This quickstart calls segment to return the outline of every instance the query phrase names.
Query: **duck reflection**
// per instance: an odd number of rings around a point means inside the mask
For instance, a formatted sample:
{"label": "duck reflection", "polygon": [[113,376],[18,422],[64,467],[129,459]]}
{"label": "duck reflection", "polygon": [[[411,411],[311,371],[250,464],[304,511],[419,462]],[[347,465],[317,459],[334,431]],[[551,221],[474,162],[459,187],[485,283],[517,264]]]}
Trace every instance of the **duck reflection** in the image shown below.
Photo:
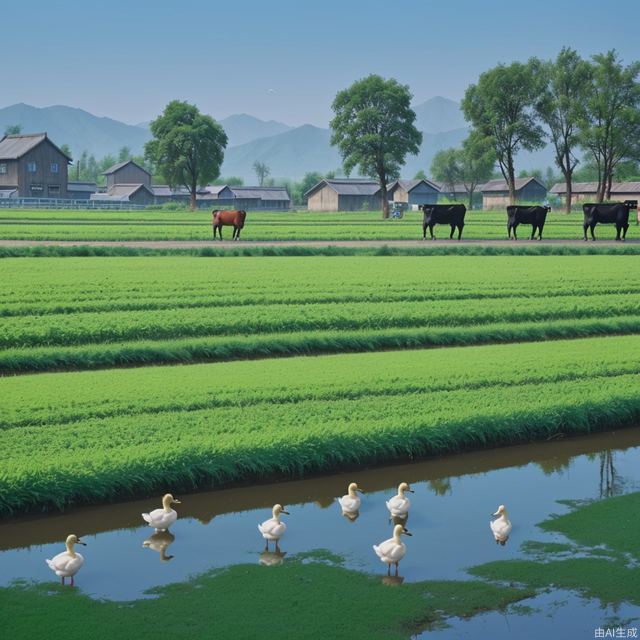
{"label": "duck reflection", "polygon": [[403,516],[391,516],[390,519],[389,519],[393,526],[397,525],[401,525],[405,527],[408,521],[409,517],[408,513]]}
{"label": "duck reflection", "polygon": [[167,554],[167,548],[175,541],[175,535],[169,531],[160,531],[153,534],[143,542],[143,547],[151,549],[159,553],[161,562],[165,562],[170,560],[175,556]]}
{"label": "duck reflection", "polygon": [[360,514],[358,510],[354,511],[342,511],[342,516],[346,519],[351,522],[355,522],[358,518]]}
{"label": "duck reflection", "polygon": [[287,552],[283,552],[277,548],[275,551],[262,551],[259,556],[259,564],[263,566],[275,566],[282,565]]}
{"label": "duck reflection", "polygon": [[403,583],[405,578],[403,576],[395,575],[389,575],[381,577],[382,583],[389,586],[397,586]]}

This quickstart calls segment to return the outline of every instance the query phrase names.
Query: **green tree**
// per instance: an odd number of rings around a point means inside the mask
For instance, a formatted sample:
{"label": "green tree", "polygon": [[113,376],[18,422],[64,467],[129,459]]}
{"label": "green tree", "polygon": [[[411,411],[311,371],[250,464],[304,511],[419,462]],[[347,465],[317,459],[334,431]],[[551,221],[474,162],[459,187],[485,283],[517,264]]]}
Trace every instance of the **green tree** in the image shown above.
{"label": "green tree", "polygon": [[244,181],[242,177],[236,176],[230,176],[226,177],[219,177],[212,181],[212,184],[217,185],[242,186],[244,185]]}
{"label": "green tree", "polygon": [[15,125],[8,125],[5,129],[4,134],[5,136],[10,135],[19,135],[22,131],[22,126],[18,124],[13,124]]}
{"label": "green tree", "polygon": [[580,124],[580,139],[582,147],[590,153],[597,169],[598,177],[597,201],[600,202],[611,197],[611,187],[617,165],[624,160],[636,160],[640,158],[640,85],[637,80],[640,73],[640,62],[636,61],[624,68],[615,51],[611,51],[593,56],[592,77]]}
{"label": "green tree", "polygon": [[461,180],[461,168],[459,162],[459,154],[457,150],[453,148],[448,148],[437,152],[432,161],[430,169],[432,177],[444,186],[447,191],[455,192],[455,184]]}
{"label": "green tree", "polygon": [[496,160],[494,151],[488,140],[475,132],[471,132],[469,136],[464,140],[462,149],[457,151],[460,176],[460,180],[464,186],[468,196],[469,209],[473,209],[473,197],[478,185],[482,184],[489,180],[493,172]]}
{"label": "green tree", "polygon": [[386,80],[378,75],[371,75],[338,92],[331,106],[335,115],[330,124],[332,131],[331,144],[337,146],[343,159],[344,170],[348,174],[357,166],[360,173],[377,179],[381,190],[383,218],[389,216],[387,185],[391,180],[398,177],[407,154],[418,154],[422,140],[422,134],[414,125],[416,114],[410,107],[412,96],[408,87],[400,84],[394,79]]}
{"label": "green tree", "polygon": [[424,171],[425,170],[420,169],[422,170],[417,171],[413,178],[416,180],[426,180],[428,179]]}
{"label": "green tree", "polygon": [[118,153],[118,162],[124,162],[130,160],[134,159],[133,158],[130,147],[126,146],[122,146],[124,147],[121,147]]}
{"label": "green tree", "polygon": [[589,89],[591,74],[591,65],[580,58],[576,51],[565,47],[560,52],[554,62],[548,62],[543,65],[545,88],[536,106],[537,112],[542,120],[548,127],[555,154],[555,162],[564,177],[566,188],[565,211],[570,214],[572,197],[572,177],[579,160],[574,151],[578,145],[578,122],[582,114]]}
{"label": "green tree", "polygon": [[519,150],[533,151],[544,146],[544,131],[538,122],[535,106],[544,86],[539,61],[532,59],[526,63],[515,62],[507,66],[500,65],[481,74],[477,84],[470,85],[467,89],[461,105],[465,116],[479,136],[488,140],[493,147],[500,170],[508,185],[510,202],[515,203],[515,172],[514,159]]}
{"label": "green tree", "polygon": [[163,113],[151,123],[150,128],[154,139],[145,144],[145,157],[155,165],[170,186],[184,185],[189,191],[191,196],[191,210],[195,209],[197,187],[218,177],[228,139],[222,127],[209,116],[201,114],[195,106],[185,102],[174,100],[167,105]]}
{"label": "green tree", "polygon": [[265,163],[256,160],[253,164],[252,168],[258,179],[260,187],[265,185],[265,181],[270,175],[270,169]]}
{"label": "green tree", "polygon": [[72,153],[70,148],[68,144],[62,144],[60,148],[61,151],[70,158],[72,158]]}

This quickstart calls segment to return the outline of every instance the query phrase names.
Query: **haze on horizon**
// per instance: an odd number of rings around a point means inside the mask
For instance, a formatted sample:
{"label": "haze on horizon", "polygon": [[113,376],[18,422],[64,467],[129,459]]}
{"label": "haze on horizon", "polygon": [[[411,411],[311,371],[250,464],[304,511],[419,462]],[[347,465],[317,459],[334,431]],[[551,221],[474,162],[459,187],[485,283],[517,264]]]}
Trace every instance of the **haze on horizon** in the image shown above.
{"label": "haze on horizon", "polygon": [[398,0],[391,8],[378,0],[342,2],[326,0],[321,4],[281,0],[263,4],[250,0],[218,6],[207,0],[155,3],[114,0],[99,5],[79,0],[34,0],[28,3],[12,3],[2,7],[4,49],[12,54],[4,59],[0,108],[20,101],[37,106],[65,104],[134,124],[155,118],[170,99],[187,100],[218,119],[237,113],[248,113],[265,120],[276,120],[295,126],[307,123],[327,127],[334,93],[372,72],[409,84],[417,104],[437,95],[460,101],[466,88],[485,70],[499,62],[554,57],[562,46],[570,46],[586,57],[615,47],[625,62],[640,58],[640,39],[635,30],[640,22],[639,0],[612,0],[605,5],[595,0],[543,0],[534,5],[504,0],[425,0]]}

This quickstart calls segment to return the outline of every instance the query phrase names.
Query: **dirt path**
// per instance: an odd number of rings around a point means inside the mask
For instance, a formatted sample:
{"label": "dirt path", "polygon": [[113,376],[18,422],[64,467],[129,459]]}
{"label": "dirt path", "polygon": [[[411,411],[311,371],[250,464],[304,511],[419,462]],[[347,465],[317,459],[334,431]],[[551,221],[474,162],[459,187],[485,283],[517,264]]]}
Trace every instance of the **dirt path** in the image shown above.
{"label": "dirt path", "polygon": [[[226,248],[288,247],[304,247],[317,248],[334,247],[357,248],[404,247],[467,246],[501,247],[526,245],[583,246],[618,246],[622,245],[612,240],[598,240],[596,243],[570,239],[547,239],[540,241],[522,240],[514,241],[505,239],[497,240],[470,239],[461,241],[451,240],[423,241],[419,240],[320,240],[312,241],[298,240],[276,241],[232,241],[148,240],[123,241],[77,240],[0,240],[0,247],[58,246],[63,247],[91,246],[98,247],[122,247],[156,249],[187,249],[211,247]],[[627,239],[625,244],[640,244],[640,239]]]}

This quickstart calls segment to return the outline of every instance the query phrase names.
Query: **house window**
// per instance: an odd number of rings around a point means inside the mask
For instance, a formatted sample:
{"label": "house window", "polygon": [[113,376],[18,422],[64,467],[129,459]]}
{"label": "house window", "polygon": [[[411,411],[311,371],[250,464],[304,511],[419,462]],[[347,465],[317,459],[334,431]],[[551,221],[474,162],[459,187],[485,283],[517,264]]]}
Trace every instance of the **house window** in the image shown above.
{"label": "house window", "polygon": [[50,163],[50,172],[53,173],[58,173],[59,171],[59,167],[58,163]]}
{"label": "house window", "polygon": [[0,174],[7,174],[8,172],[7,164],[5,163],[0,163]]}
{"label": "house window", "polygon": [[36,162],[28,162],[27,165],[27,171],[30,173],[35,173],[37,170],[37,166]]}
{"label": "house window", "polygon": [[48,192],[49,196],[56,197],[60,195],[60,185],[49,185],[48,188]]}
{"label": "house window", "polygon": [[40,196],[44,190],[42,185],[40,184],[31,184],[30,186],[30,190],[32,194]]}

